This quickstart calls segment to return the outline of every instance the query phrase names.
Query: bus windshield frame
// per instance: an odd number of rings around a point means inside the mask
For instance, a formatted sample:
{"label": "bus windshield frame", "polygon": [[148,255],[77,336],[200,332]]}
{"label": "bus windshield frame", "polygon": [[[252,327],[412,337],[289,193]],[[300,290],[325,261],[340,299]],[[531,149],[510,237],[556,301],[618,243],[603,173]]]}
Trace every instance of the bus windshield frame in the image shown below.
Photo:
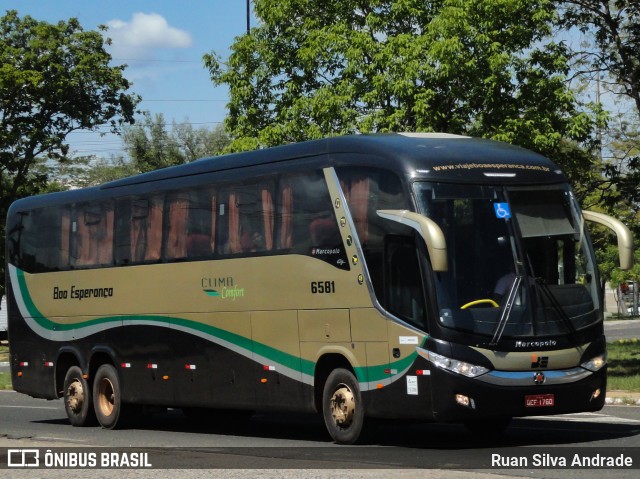
{"label": "bus windshield frame", "polygon": [[443,230],[448,250],[448,270],[434,273],[438,324],[446,329],[482,337],[494,347],[503,339],[518,340],[570,337],[602,322],[598,277],[594,254],[578,204],[569,186],[564,184],[534,186],[480,185],[416,182],[414,188],[420,213],[435,222]]}

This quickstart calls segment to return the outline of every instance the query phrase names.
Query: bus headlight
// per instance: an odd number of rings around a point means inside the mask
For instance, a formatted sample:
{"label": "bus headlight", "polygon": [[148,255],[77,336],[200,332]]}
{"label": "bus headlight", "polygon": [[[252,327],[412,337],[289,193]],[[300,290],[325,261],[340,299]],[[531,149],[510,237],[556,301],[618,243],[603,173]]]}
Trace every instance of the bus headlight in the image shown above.
{"label": "bus headlight", "polygon": [[607,364],[607,354],[605,353],[595,357],[588,361],[581,364],[581,367],[593,372],[600,370],[603,366]]}
{"label": "bus headlight", "polygon": [[428,352],[428,360],[436,366],[443,369],[472,378],[482,375],[490,371],[488,369],[481,366],[475,365],[462,361],[451,359],[439,354],[429,351]]}

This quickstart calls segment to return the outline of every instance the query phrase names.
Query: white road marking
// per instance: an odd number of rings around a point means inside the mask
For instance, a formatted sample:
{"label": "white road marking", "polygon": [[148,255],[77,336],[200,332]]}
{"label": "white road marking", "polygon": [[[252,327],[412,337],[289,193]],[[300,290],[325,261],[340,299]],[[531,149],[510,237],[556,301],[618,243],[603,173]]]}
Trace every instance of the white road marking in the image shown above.
{"label": "white road marking", "polygon": [[0,405],[0,408],[7,408],[28,409],[41,409],[56,410],[60,409],[58,407],[54,407],[36,406],[26,406],[6,405]]}
{"label": "white road marking", "polygon": [[609,424],[640,424],[640,420],[631,419],[618,417],[600,413],[586,412],[584,413],[579,413],[551,416],[526,417],[527,419],[540,420],[545,420],[575,422],[604,423]]}

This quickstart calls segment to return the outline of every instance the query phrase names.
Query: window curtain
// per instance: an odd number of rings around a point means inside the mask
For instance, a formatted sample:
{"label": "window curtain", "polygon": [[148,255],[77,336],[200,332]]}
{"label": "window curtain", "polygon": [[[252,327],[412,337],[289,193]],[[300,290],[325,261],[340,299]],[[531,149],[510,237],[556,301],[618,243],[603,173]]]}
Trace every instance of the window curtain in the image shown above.
{"label": "window curtain", "polygon": [[131,258],[133,262],[158,260],[160,259],[162,243],[162,231],[163,201],[161,196],[142,201],[148,201],[148,207],[142,216],[136,216],[136,211],[131,211]]}
{"label": "window curtain", "polygon": [[171,259],[178,258],[182,258],[186,257],[187,249],[187,226],[189,202],[188,196],[182,196],[174,197],[170,202],[168,216],[169,223],[168,227],[166,247],[166,256]]}
{"label": "window curtain", "polygon": [[114,209],[111,207],[107,207],[99,222],[95,226],[93,229],[93,233],[95,236],[96,249],[95,264],[101,264],[105,265],[113,263],[113,249],[114,227]]}
{"label": "window curtain", "polygon": [[75,233],[76,245],[76,265],[82,266],[90,264],[91,256],[91,247],[89,226],[86,224],[84,216],[84,210],[80,209],[76,215],[76,219],[75,223],[76,229]]}
{"label": "window curtain", "polygon": [[62,210],[61,219],[61,229],[60,252],[60,257],[59,255],[60,262],[59,267],[63,269],[69,266],[69,257],[70,235],[70,229],[71,225],[70,212],[68,209]]}
{"label": "window curtain", "polygon": [[351,212],[361,244],[367,243],[369,235],[369,227],[367,219],[367,215],[369,206],[370,184],[370,179],[367,177],[360,177],[352,180],[348,199]]}
{"label": "window curtain", "polygon": [[238,204],[238,197],[239,193],[229,193],[229,244],[230,252],[233,254],[242,252],[240,222],[240,210]]}
{"label": "window curtain", "polygon": [[150,205],[147,220],[146,240],[147,242],[144,258],[145,261],[159,260],[161,255],[162,241],[163,207],[164,202],[162,197],[156,197],[150,199]]}
{"label": "window curtain", "polygon": [[262,189],[262,207],[264,226],[264,230],[265,250],[270,252],[273,248],[274,217],[274,209],[272,193],[268,187],[264,186]]}
{"label": "window curtain", "polygon": [[210,247],[210,251],[213,252],[215,251],[216,241],[216,229],[217,207],[217,197],[215,192],[213,192],[211,198],[211,228]]}
{"label": "window curtain", "polygon": [[288,249],[292,247],[293,241],[293,224],[292,217],[293,195],[293,190],[291,182],[287,181],[283,186],[281,190],[281,208],[280,219],[281,219],[279,240],[278,247],[281,249]]}
{"label": "window curtain", "polygon": [[130,243],[131,250],[130,255],[132,263],[133,262],[141,261],[144,257],[147,241],[146,237],[147,229],[146,222],[147,224],[147,217],[137,217],[132,214],[131,216]]}

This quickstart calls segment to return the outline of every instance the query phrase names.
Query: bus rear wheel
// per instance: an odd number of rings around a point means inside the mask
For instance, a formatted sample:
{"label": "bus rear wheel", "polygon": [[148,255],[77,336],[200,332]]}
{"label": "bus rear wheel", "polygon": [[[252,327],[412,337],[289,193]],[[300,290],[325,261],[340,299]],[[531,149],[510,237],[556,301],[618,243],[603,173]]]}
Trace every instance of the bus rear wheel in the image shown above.
{"label": "bus rear wheel", "polygon": [[354,444],[360,437],[364,422],[364,411],[359,386],[354,374],[345,369],[335,369],[328,377],[324,387],[322,404],[324,421],[329,433],[337,444]]}
{"label": "bus rear wheel", "polygon": [[123,404],[121,400],[121,390],[118,373],[112,365],[108,364],[103,364],[98,369],[94,377],[93,394],[93,398],[95,413],[98,421],[101,426],[106,429],[114,429],[122,424],[123,412]]}
{"label": "bus rear wheel", "polygon": [[71,366],[68,370],[65,376],[63,388],[63,395],[66,413],[71,424],[75,427],[89,426],[95,424],[95,415],[92,400],[91,390],[87,381],[83,376],[82,370],[77,366]]}

